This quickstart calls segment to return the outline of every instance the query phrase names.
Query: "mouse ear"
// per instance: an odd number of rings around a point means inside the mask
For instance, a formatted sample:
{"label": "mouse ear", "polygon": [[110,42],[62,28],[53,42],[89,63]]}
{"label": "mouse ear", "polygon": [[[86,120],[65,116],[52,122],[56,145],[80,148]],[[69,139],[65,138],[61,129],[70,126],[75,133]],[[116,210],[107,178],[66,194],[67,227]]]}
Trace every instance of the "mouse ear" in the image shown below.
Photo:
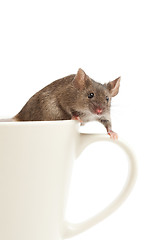
{"label": "mouse ear", "polygon": [[80,90],[83,90],[86,86],[86,84],[88,77],[84,71],[80,68],[79,67],[78,71],[73,80],[73,83],[76,88]]}
{"label": "mouse ear", "polygon": [[111,95],[111,97],[113,97],[117,95],[119,91],[121,77],[119,77],[114,80],[106,84],[105,85],[107,89],[108,89]]}

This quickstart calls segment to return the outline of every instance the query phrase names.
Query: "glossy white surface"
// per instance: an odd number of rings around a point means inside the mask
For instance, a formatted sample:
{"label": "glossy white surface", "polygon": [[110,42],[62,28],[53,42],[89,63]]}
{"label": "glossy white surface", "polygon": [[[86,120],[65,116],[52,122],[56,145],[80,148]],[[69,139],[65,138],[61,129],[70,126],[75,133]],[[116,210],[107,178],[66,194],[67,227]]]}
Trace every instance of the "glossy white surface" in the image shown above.
{"label": "glossy white surface", "polygon": [[[135,181],[136,173],[136,167],[134,157],[129,148],[122,142],[118,141],[114,142],[102,134],[80,134],[78,130],[78,125],[76,121],[58,121],[54,122],[22,122],[0,123],[0,239],[11,240],[49,240],[53,239],[60,240],[73,236],[93,226],[108,216],[121,205],[130,192]],[[73,163],[73,161],[83,150],[86,146],[96,141],[109,141],[121,147],[127,153],[129,164],[129,168],[127,181],[125,186],[120,194],[111,204],[98,214],[92,218],[79,224],[68,223],[65,218],[65,213],[67,198]]]}

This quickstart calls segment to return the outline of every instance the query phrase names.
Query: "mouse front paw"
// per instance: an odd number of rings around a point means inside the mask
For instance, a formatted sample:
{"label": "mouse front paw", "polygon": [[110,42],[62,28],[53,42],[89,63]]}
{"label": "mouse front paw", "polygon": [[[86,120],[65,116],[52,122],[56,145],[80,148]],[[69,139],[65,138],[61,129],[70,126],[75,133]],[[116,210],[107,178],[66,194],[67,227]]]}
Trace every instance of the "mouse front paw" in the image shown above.
{"label": "mouse front paw", "polygon": [[79,116],[72,116],[71,120],[76,120],[80,122],[82,125],[83,122],[80,118]]}
{"label": "mouse front paw", "polygon": [[110,138],[114,140],[118,140],[118,134],[111,130],[109,132],[108,130],[108,135],[110,135]]}

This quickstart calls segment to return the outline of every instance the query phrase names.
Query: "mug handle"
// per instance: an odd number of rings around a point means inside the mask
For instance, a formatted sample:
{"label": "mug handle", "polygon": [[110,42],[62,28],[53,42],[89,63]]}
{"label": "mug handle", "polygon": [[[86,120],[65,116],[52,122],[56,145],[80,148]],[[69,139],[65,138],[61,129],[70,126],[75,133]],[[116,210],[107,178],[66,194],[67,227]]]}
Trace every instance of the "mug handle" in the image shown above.
{"label": "mug handle", "polygon": [[128,163],[129,167],[127,180],[124,187],[118,196],[103,210],[94,216],[83,222],[75,224],[65,221],[64,226],[64,233],[63,237],[65,238],[69,238],[74,236],[92,227],[98,223],[103,220],[116,210],[124,201],[127,198],[131,191],[136,179],[137,171],[136,163],[135,158],[132,152],[128,146],[123,142],[118,140],[110,140],[112,139],[106,137],[106,135],[102,134],[85,134],[81,133],[77,145],[77,158],[83,150],[90,144],[97,141],[108,141],[120,146],[128,156]]}

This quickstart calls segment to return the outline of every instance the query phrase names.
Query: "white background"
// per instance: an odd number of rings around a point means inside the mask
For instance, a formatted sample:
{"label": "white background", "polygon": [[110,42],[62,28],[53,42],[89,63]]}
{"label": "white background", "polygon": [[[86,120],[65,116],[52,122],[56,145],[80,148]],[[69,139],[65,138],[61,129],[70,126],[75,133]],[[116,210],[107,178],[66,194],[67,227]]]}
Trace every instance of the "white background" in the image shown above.
{"label": "white background", "polygon": [[[10,1],[0,0],[0,117],[14,116],[34,93],[54,80],[76,72],[80,66],[90,77],[102,83],[110,81],[121,75],[122,79],[119,94],[113,99],[112,114],[113,131],[118,132],[120,138],[130,145],[136,156],[138,164],[138,178],[134,190],[121,208],[104,221],[88,231],[74,238],[78,240],[87,240],[107,239],[114,240],[121,239],[126,240],[149,239],[160,240],[160,231],[159,227],[160,217],[160,151],[159,147],[160,121],[159,113],[160,51],[160,43],[159,26],[160,18],[158,0],[146,1],[141,0],[129,1],[107,1],[101,0],[97,1],[89,0],[74,1],[70,0],[66,1],[59,0],[55,1],[29,1]],[[112,199],[123,184],[126,173],[126,163],[123,159],[123,154],[105,143],[90,145],[75,163],[67,212],[67,218],[71,221],[77,222],[86,219],[105,207]],[[105,129],[99,124],[91,123],[83,127],[80,131],[100,132],[105,133]]]}

